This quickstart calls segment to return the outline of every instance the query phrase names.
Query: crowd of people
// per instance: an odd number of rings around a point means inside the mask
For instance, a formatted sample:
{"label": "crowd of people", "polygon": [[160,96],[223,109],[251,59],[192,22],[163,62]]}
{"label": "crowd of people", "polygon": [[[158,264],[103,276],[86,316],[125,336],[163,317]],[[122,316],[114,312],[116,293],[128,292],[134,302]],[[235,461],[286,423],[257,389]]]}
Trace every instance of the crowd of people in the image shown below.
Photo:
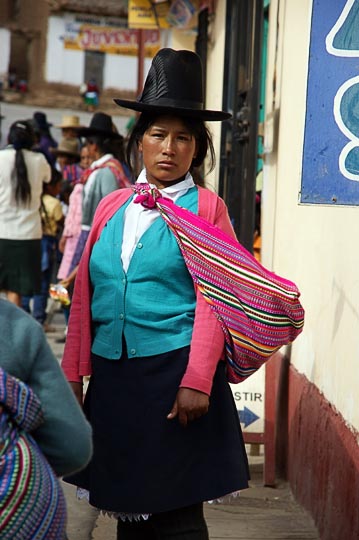
{"label": "crowd of people", "polygon": [[[11,124],[7,138],[7,144],[0,152],[0,290],[5,298],[0,298],[0,320],[2,328],[0,370],[0,538],[66,540],[66,502],[57,476],[73,473],[87,464],[92,454],[92,431],[46,340],[46,332],[50,331],[47,311],[51,284],[66,285],[70,295],[77,265],[73,260],[75,253],[78,261],[84,246],[77,243],[90,225],[99,200],[112,191],[130,186],[131,182],[124,160],[124,139],[118,132],[110,115],[100,112],[95,112],[88,128],[81,125],[77,115],[65,115],[60,126],[62,139],[55,141],[45,113],[37,110],[30,119],[20,119]],[[68,317],[68,302],[63,314]]]}
{"label": "crowd of people", "polygon": [[[15,306],[0,307],[0,322],[6,329],[6,355],[0,361],[5,376],[16,376],[38,395],[44,414],[55,405],[44,390],[49,379],[41,376],[46,356],[50,354],[38,327],[26,310],[46,329],[46,305],[50,283],[55,278],[71,297],[71,308],[66,307],[67,332],[61,369],[74,393],[70,399],[65,390],[58,402],[68,415],[77,397],[79,434],[74,435],[72,422],[54,435],[43,429],[37,442],[57,474],[63,474],[92,505],[116,518],[118,540],[205,540],[209,538],[202,503],[237,493],[248,486],[249,472],[240,423],[228,381],[238,382],[260,366],[252,351],[258,337],[243,318],[243,304],[228,293],[227,282],[233,283],[236,262],[224,263],[218,280],[215,267],[218,258],[231,251],[243,255],[234,233],[224,201],[204,186],[203,163],[207,157],[210,170],[216,165],[212,136],[205,122],[228,120],[230,113],[204,108],[201,61],[197,53],[163,48],[154,57],[140,97],[136,101],[115,99],[116,104],[139,113],[126,147],[109,114],[95,112],[88,126],[82,126],[76,116],[63,117],[61,141],[54,141],[46,115],[37,111],[31,120],[18,120],[11,126],[6,149],[0,151],[0,287]],[[52,446],[61,435],[57,453],[63,452],[63,440],[79,439],[79,459],[64,467]],[[65,538],[63,506],[59,495],[58,536],[24,536],[20,538]],[[80,407],[91,425],[93,450],[91,457],[88,427]],[[55,378],[63,389],[63,376],[56,371]],[[0,527],[11,526],[0,517]],[[0,445],[0,487],[2,474]],[[252,256],[248,265],[257,264]]]}
{"label": "crowd of people", "polygon": [[75,270],[83,247],[83,240],[79,243],[82,229],[90,226],[94,211],[100,199],[113,190],[131,185],[124,159],[124,139],[118,132],[110,116],[101,112],[94,113],[88,128],[80,124],[79,117],[75,115],[65,115],[57,127],[61,129],[61,138],[59,142],[54,139],[46,114],[37,110],[31,119],[17,120],[10,127],[7,145],[0,153],[0,289],[6,293],[7,298],[33,315],[46,331],[50,329],[47,323],[47,310],[50,283],[63,283],[69,288],[76,274]]}

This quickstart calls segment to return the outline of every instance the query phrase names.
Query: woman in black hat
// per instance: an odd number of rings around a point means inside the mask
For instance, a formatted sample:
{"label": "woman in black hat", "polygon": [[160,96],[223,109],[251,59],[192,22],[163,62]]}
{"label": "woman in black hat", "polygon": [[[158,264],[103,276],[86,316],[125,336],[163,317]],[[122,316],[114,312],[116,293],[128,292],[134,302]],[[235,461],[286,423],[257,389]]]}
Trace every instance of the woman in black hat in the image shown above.
{"label": "woman in black hat", "polygon": [[212,139],[204,122],[224,120],[230,117],[228,113],[203,109],[202,70],[199,57],[193,52],[162,49],[154,58],[141,96],[138,101],[115,100],[117,104],[141,112],[130,136],[127,152],[129,160],[136,149],[142,154],[144,167],[136,183],[144,183],[147,196],[127,190],[111,194],[102,201],[97,211],[80,265],[75,288],[62,366],[81,403],[83,376],[92,374],[84,405],[94,431],[94,458],[86,471],[67,480],[88,490],[90,504],[114,514],[118,519],[118,539],[204,540],[209,538],[203,514],[203,501],[216,499],[248,486],[248,466],[238,416],[226,378],[223,333],[218,321],[192,280],[173,234],[155,207],[154,198],[147,190],[149,182],[153,194],[160,194],[180,206],[202,216],[229,234],[234,235],[225,205],[217,195],[199,186],[198,171],[209,151],[212,168],[214,157]]}
{"label": "woman in black hat", "polygon": [[115,190],[130,186],[130,182],[126,175],[123,165],[115,156],[118,151],[118,147],[123,143],[123,137],[118,132],[110,116],[102,112],[98,112],[93,115],[89,127],[76,128],[79,137],[85,137],[91,163],[90,167],[82,174],[81,181],[84,185],[82,197],[82,216],[81,233],[70,269],[71,273],[77,267],[86,241],[89,233],[97,206],[103,197]]}

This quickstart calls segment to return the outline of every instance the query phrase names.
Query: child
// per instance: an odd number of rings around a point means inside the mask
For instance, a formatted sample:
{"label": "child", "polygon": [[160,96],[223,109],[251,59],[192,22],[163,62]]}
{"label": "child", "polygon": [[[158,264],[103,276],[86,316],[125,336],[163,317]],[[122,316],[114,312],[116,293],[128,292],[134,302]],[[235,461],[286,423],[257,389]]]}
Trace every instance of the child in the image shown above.
{"label": "child", "polygon": [[[64,218],[60,200],[57,198],[61,190],[62,176],[60,172],[53,168],[50,182],[43,185],[43,192],[41,200],[41,207],[40,211],[41,215],[43,234],[41,242],[42,259],[41,262],[42,278],[41,285],[41,293],[33,296],[33,308],[32,312],[33,316],[43,327],[45,331],[51,330],[46,324],[46,311],[49,286],[52,278],[57,246],[59,230],[63,224]],[[22,300],[22,306],[24,310],[30,313],[30,301],[31,297],[25,296]]]}

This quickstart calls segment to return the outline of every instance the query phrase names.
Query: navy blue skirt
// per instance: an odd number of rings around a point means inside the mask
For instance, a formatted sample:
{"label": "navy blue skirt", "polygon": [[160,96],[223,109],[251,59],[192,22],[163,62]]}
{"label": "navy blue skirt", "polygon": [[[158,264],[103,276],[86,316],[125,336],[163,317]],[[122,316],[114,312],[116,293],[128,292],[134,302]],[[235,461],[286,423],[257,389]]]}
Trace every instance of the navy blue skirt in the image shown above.
{"label": "navy blue skirt", "polygon": [[85,412],[93,427],[94,445],[93,459],[85,470],[66,479],[70,483],[89,490],[91,505],[101,509],[116,512],[143,513],[158,513],[221,497],[232,492],[248,487],[249,472],[247,458],[237,412],[229,385],[226,380],[224,362],[220,362],[215,375],[208,413],[184,427],[179,424],[178,419],[167,420],[188,362],[189,346],[156,356],[129,359],[125,352],[120,360],[109,360],[92,355],[93,372],[85,400]]}

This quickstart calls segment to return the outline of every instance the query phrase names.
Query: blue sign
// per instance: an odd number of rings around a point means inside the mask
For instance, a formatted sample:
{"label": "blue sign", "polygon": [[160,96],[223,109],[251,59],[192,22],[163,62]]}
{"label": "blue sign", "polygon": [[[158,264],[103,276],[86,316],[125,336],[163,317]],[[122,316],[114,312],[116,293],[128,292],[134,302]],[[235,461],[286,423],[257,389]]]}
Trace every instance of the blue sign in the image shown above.
{"label": "blue sign", "polygon": [[308,81],[301,192],[300,202],[312,204],[359,205],[359,18],[359,0],[314,0],[313,4],[310,49]]}
{"label": "blue sign", "polygon": [[244,406],[243,410],[238,410],[239,420],[240,418],[240,423],[244,424],[245,429],[247,427],[259,419],[259,416],[257,415],[252,411],[246,407]]}

